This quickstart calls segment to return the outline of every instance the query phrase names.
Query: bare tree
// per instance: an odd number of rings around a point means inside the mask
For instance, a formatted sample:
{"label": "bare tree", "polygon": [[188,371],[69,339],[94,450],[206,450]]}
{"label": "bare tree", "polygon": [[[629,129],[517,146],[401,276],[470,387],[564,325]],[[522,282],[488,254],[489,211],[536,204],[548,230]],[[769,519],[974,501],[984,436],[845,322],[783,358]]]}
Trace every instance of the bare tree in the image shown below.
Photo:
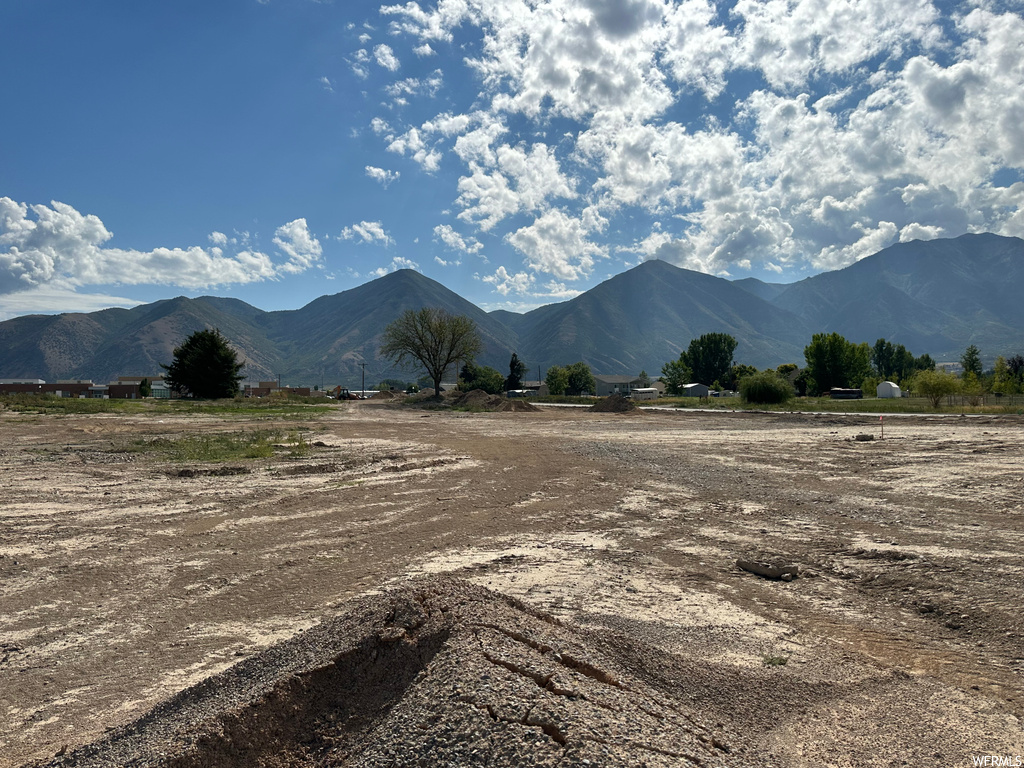
{"label": "bare tree", "polygon": [[413,361],[422,365],[428,376],[433,380],[435,393],[439,394],[441,381],[448,368],[454,363],[471,360],[481,350],[482,345],[474,322],[467,316],[455,316],[442,309],[434,308],[424,308],[419,310],[407,310],[385,328],[380,354],[400,365],[406,365]]}

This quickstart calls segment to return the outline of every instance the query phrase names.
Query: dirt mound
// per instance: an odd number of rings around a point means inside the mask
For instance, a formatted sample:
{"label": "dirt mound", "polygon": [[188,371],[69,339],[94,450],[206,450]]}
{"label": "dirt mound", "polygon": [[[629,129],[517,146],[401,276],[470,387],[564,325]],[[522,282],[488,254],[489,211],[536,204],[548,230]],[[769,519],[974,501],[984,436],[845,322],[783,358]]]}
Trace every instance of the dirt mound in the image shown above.
{"label": "dirt mound", "polygon": [[541,409],[526,400],[520,399],[506,399],[497,410],[504,412],[539,412]]}
{"label": "dirt mound", "polygon": [[623,639],[602,645],[594,634],[560,624],[515,600],[457,580],[435,578],[359,601],[349,613],[329,620],[175,696],[135,722],[113,731],[101,741],[53,759],[45,765],[69,767],[155,766],[239,768],[256,765],[292,768],[303,766],[482,765],[533,766],[580,765],[625,766],[730,765],[729,748],[703,722],[685,696],[669,696],[649,668],[655,651]]}
{"label": "dirt mound", "polygon": [[405,395],[402,393],[388,390],[384,390],[378,392],[369,399],[378,400],[392,400],[399,399]]}
{"label": "dirt mound", "polygon": [[455,407],[473,407],[487,409],[498,407],[504,399],[499,395],[492,395],[480,389],[476,389],[466,392],[459,392],[451,398],[450,404]]}
{"label": "dirt mound", "polygon": [[616,393],[603,399],[589,409],[596,412],[617,413],[631,412],[635,411],[639,413],[639,409],[633,401]]}

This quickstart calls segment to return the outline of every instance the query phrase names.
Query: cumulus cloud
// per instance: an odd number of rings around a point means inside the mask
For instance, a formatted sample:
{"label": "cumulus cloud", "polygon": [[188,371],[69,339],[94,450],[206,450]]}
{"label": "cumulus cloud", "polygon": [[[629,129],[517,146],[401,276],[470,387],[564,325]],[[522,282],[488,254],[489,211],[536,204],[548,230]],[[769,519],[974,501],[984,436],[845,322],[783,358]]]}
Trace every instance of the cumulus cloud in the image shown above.
{"label": "cumulus cloud", "polygon": [[158,248],[148,251],[114,248],[106,245],[113,236],[96,215],[81,213],[68,204],[54,201],[48,205],[27,205],[3,196],[0,200],[0,293],[7,294],[33,289],[56,289],[68,291],[80,286],[97,285],[168,285],[191,289],[232,284],[244,284],[273,279],[284,273],[300,272],[312,266],[319,257],[319,243],[309,235],[303,218],[278,228],[275,244],[289,257],[285,263],[275,263],[270,255],[248,248],[226,256],[223,249],[231,242],[224,233],[214,232],[209,237],[213,247]]}
{"label": "cumulus cloud", "polygon": [[283,271],[290,273],[297,273],[305,271],[319,261],[322,254],[322,247],[318,240],[310,233],[305,218],[300,218],[281,226],[276,230],[273,242],[279,249],[289,257],[287,262],[279,268]]}
{"label": "cumulus cloud", "polygon": [[[563,283],[586,279],[611,248],[719,275],[757,269],[782,274],[842,266],[895,242],[988,230],[1009,235],[1024,235],[1024,69],[1020,64],[1024,27],[1019,3],[862,0],[854,3],[817,0],[742,0],[726,5],[707,0],[540,0],[507,4],[493,0],[441,0],[433,5],[412,2],[381,7],[396,39],[409,38],[412,49],[441,50],[459,35],[467,66],[481,87],[460,103],[453,92],[439,115],[413,124],[374,127],[390,151],[410,157],[429,173],[437,172],[448,157],[462,169],[451,199],[463,227],[500,234],[522,257],[525,273],[507,267],[505,274],[545,274]],[[399,79],[387,87],[403,98],[427,96]]]}
{"label": "cumulus cloud", "polygon": [[469,254],[477,254],[483,249],[483,245],[473,237],[465,238],[449,225],[445,224],[435,226],[433,231],[436,238],[446,245],[450,249]]}
{"label": "cumulus cloud", "polygon": [[589,275],[594,265],[594,258],[606,256],[606,248],[588,240],[588,233],[579,219],[572,218],[560,211],[548,211],[536,219],[533,223],[510,234],[507,238],[511,245],[524,254],[528,266],[535,271],[547,273],[562,280],[574,280]]}
{"label": "cumulus cloud", "polygon": [[339,237],[340,240],[354,240],[364,243],[381,243],[385,245],[390,245],[394,243],[393,239],[388,235],[381,222],[364,221],[344,228]]}
{"label": "cumulus cloud", "polygon": [[521,272],[514,274],[509,274],[504,266],[500,266],[493,275],[486,275],[481,278],[483,282],[489,283],[495,286],[495,291],[504,296],[510,293],[522,294],[527,293],[535,281],[534,275],[526,272]]}
{"label": "cumulus cloud", "polygon": [[419,265],[415,262],[403,257],[394,257],[391,262],[387,265],[371,271],[370,274],[377,277],[381,277],[387,274],[403,269],[419,270]]}
{"label": "cumulus cloud", "polygon": [[400,178],[400,172],[367,165],[365,168],[365,172],[368,177],[382,184],[385,188]]}
{"label": "cumulus cloud", "polygon": [[376,45],[373,51],[375,60],[378,65],[392,72],[397,71],[400,67],[400,63],[390,46],[383,44]]}

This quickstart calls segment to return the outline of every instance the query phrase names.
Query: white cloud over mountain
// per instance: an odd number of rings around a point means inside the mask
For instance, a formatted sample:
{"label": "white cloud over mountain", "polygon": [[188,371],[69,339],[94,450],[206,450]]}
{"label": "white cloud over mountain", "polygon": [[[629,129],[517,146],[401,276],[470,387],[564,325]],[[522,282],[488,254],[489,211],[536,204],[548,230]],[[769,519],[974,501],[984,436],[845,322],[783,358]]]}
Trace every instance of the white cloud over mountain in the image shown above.
{"label": "white cloud over mountain", "polygon": [[224,249],[231,242],[224,233],[214,232],[210,237],[213,247],[157,248],[148,251],[114,248],[105,245],[113,236],[97,216],[81,213],[68,204],[54,201],[49,205],[19,203],[7,197],[0,197],[0,295],[47,287],[68,291],[80,286],[101,285],[165,285],[193,289],[258,282],[304,271],[315,265],[321,257],[320,243],[310,234],[304,219],[297,219],[277,229],[273,242],[287,259],[276,261],[268,254],[247,247],[227,255]]}
{"label": "white cloud over mountain", "polygon": [[[530,292],[543,274],[564,283],[588,278],[599,260],[613,257],[662,258],[696,270],[739,276],[752,270],[793,276],[844,266],[900,240],[953,236],[972,230],[1024,236],[1024,27],[1020,3],[983,0],[959,3],[875,0],[742,0],[728,5],[705,0],[442,0],[382,7],[395,48],[402,43],[444,58],[459,35],[462,64],[447,60],[440,92],[417,105],[433,117],[410,122],[396,111],[377,126],[391,151],[411,158],[430,174],[452,161],[462,170],[450,193],[463,233],[494,234],[517,252],[524,272],[507,263],[485,280],[501,294]],[[461,67],[471,92],[455,93],[453,65]]]}

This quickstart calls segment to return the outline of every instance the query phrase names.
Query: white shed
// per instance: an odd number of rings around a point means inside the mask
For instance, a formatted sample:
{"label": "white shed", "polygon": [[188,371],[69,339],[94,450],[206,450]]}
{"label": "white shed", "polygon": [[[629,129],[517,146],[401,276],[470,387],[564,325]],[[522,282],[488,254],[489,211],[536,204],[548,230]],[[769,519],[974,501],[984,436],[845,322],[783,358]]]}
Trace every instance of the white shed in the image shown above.
{"label": "white shed", "polygon": [[710,390],[708,386],[700,383],[693,383],[682,386],[682,396],[695,397],[709,397]]}
{"label": "white shed", "polygon": [[890,381],[884,381],[877,385],[877,398],[898,398],[902,397],[901,389],[898,385]]}

